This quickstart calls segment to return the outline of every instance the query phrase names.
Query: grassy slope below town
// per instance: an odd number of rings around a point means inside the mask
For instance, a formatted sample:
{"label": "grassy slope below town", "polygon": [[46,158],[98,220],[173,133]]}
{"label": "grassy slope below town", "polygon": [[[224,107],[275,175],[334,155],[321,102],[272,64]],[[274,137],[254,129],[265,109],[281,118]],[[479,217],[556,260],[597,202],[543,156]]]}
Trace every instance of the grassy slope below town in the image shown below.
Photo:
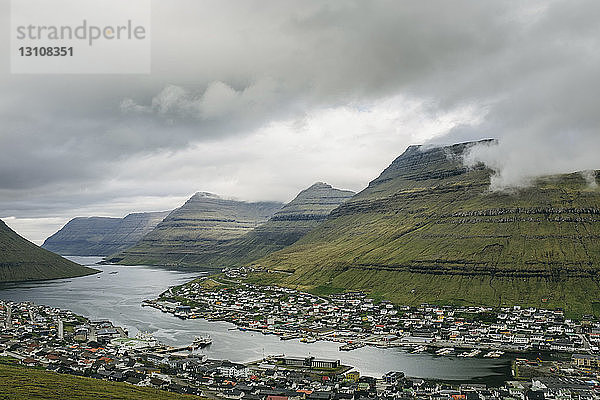
{"label": "grassy slope below town", "polygon": [[170,400],[189,399],[201,399],[201,397],[189,395],[181,395],[155,389],[138,387],[124,383],[111,382],[89,378],[56,373],[48,371],[26,367],[0,364],[0,399],[12,400],[21,399],[88,399],[92,400],[109,399],[129,399],[133,400],[160,399]]}

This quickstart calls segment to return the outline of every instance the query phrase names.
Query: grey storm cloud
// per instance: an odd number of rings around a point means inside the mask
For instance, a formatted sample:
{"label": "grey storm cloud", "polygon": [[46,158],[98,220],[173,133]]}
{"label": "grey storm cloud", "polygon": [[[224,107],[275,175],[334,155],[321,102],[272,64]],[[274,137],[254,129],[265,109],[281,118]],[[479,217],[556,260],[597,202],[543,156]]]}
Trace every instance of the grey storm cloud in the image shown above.
{"label": "grey storm cloud", "polygon": [[[265,188],[290,181],[284,192],[247,187],[226,173],[259,164],[260,159],[272,162],[287,143],[284,137],[272,146],[248,137],[278,121],[290,121],[288,154],[299,154],[309,148],[311,158],[326,150],[317,143],[335,133],[341,154],[339,165],[323,163],[322,171],[357,190],[413,141],[450,142],[487,137],[499,138],[499,146],[473,149],[471,159],[486,162],[497,171],[494,183],[498,187],[524,184],[532,175],[599,168],[596,151],[600,146],[600,115],[596,107],[600,84],[600,3],[590,0],[480,2],[471,0],[415,2],[383,1],[213,1],[177,0],[152,2],[152,73],[148,75],[11,75],[4,64],[0,68],[0,216],[66,215],[94,204],[113,211],[119,203],[131,208],[140,197],[186,196],[215,176],[240,192],[223,193],[248,198],[268,196],[285,201],[304,185],[312,183],[298,172],[302,159],[292,165],[285,159],[256,173]],[[358,141],[351,131],[345,139],[332,122],[300,146],[298,138],[306,134],[302,127],[320,110],[350,107],[368,109],[395,95],[420,105],[415,109],[424,119],[435,120],[463,109],[472,110],[464,120],[455,120],[443,134],[421,134],[389,124],[395,138],[373,134],[373,141],[390,140],[382,145]],[[360,142],[368,172],[354,181],[342,172],[361,168],[342,156],[348,146]],[[1,1],[0,23],[8,25],[8,1]],[[195,178],[173,185],[178,176]],[[1,42],[0,50],[8,51],[6,42]],[[306,174],[321,170],[306,168]],[[150,201],[146,207],[160,207]]]}

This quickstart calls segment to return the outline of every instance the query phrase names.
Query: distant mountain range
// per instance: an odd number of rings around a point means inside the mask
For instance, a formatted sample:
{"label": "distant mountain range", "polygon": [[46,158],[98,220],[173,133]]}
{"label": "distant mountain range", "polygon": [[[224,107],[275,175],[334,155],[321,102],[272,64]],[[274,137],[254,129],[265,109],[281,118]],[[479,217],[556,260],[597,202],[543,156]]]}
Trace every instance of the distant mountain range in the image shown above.
{"label": "distant mountain range", "polygon": [[196,193],[182,206],[172,212],[136,245],[120,253],[109,257],[110,261],[133,265],[139,264],[181,266],[206,266],[199,263],[202,255],[217,246],[221,246],[233,240],[241,237],[269,219],[274,213],[283,207],[283,203],[275,202],[249,202],[225,199],[211,193]]}
{"label": "distant mountain range", "polygon": [[63,255],[98,256],[106,256],[128,248],[136,244],[145,235],[154,229],[170,212],[132,213],[123,218],[95,217],[78,217],[71,220],[60,230],[45,240],[42,247],[53,252]]}
{"label": "distant mountain range", "polygon": [[110,256],[109,261],[124,264],[144,264],[198,267],[253,265],[257,271],[249,278],[254,282],[283,285],[322,294],[351,290],[364,291],[375,297],[406,304],[429,302],[440,304],[528,305],[546,307],[562,307],[572,312],[600,314],[600,279],[600,188],[590,183],[590,176],[598,182],[598,173],[574,173],[538,178],[531,186],[507,192],[490,191],[491,170],[483,165],[468,167],[463,164],[463,157],[470,147],[480,144],[494,145],[494,140],[433,148],[412,145],[360,193],[339,190],[323,183],[312,185],[286,205],[273,202],[251,203],[224,199],[208,193],[198,193],[169,215],[135,245]]}
{"label": "distant mountain range", "polygon": [[[224,219],[217,207],[223,201],[216,198],[217,202],[197,201],[189,201],[181,209],[177,210],[136,246],[111,257],[111,261],[123,264],[147,264],[216,267],[242,265],[290,245],[327,218],[331,211],[352,196],[354,192],[336,189],[324,183],[317,183],[298,194],[296,198],[284,206],[278,203],[274,204],[272,208],[268,208],[269,213],[275,212],[268,221],[263,220],[255,224],[255,228],[236,231],[235,238],[230,227],[223,224],[233,224],[228,219]],[[211,225],[196,216],[189,218],[190,209],[207,211],[208,207],[212,207],[218,221],[211,220]],[[188,214],[186,225],[180,224],[180,214],[184,211]],[[242,206],[247,207],[253,203],[241,203],[238,207]],[[227,200],[227,204],[235,204]]]}
{"label": "distant mountain range", "polygon": [[259,226],[240,238],[233,241],[223,248],[218,249],[217,254],[208,256],[207,259],[212,265],[231,266],[246,264],[281,249],[294,243],[321,223],[327,219],[331,211],[352,197],[355,193],[351,191],[337,189],[325,183],[319,182],[300,192],[292,201],[288,203],[264,224]]}
{"label": "distant mountain range", "polygon": [[51,279],[72,277],[92,274],[98,271],[77,264],[39,247],[23,238],[7,226],[4,222],[0,220],[0,282],[19,281]]}

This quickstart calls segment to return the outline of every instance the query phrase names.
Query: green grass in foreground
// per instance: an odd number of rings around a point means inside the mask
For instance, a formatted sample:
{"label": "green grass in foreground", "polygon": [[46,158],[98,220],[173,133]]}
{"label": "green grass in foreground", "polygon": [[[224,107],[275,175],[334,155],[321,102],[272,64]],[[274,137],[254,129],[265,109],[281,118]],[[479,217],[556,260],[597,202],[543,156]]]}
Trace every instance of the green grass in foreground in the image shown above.
{"label": "green grass in foreground", "polygon": [[0,364],[0,399],[4,400],[21,399],[130,399],[174,399],[199,399],[202,397],[187,395],[181,395],[155,389],[138,387],[128,384],[98,380],[91,378],[80,377],[25,367]]}

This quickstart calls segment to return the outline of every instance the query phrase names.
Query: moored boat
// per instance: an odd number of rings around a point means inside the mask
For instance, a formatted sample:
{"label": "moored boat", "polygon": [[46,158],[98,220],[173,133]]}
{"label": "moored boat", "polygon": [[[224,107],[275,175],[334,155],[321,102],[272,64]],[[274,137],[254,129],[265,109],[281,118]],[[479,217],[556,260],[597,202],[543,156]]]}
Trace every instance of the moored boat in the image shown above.
{"label": "moored boat", "polygon": [[190,349],[195,350],[200,348],[204,348],[212,343],[212,338],[208,335],[204,336],[200,336],[196,337],[190,346]]}

